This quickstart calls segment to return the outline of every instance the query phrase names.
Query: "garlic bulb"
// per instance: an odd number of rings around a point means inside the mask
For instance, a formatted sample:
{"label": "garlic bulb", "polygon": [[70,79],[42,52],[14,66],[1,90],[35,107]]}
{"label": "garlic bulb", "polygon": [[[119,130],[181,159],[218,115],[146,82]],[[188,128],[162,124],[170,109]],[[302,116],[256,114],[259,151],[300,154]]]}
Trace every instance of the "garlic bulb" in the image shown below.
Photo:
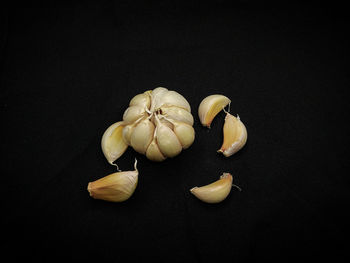
{"label": "garlic bulb", "polygon": [[195,132],[193,128],[193,117],[191,113],[191,108],[187,100],[180,94],[162,87],[144,92],[133,97],[129,102],[129,106],[125,111],[123,115],[123,120],[111,126],[108,130],[113,130],[113,128],[118,127],[118,132],[114,132],[113,136],[109,136],[107,141],[105,137],[111,133],[106,131],[101,145],[104,153],[107,159],[111,164],[121,156],[129,145],[137,152],[146,155],[147,158],[153,161],[162,161],[169,157],[170,158],[174,157],[180,153],[182,149],[186,149],[191,146],[195,138]]}

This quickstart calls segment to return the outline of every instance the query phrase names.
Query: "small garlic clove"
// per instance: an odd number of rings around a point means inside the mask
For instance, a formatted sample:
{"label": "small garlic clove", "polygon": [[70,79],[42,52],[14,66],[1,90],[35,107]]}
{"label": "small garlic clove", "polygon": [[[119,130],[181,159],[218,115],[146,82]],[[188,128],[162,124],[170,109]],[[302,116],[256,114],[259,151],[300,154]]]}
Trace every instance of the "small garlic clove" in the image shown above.
{"label": "small garlic clove", "polygon": [[146,152],[146,156],[149,160],[159,162],[164,161],[166,158],[161,152],[158,146],[155,135],[152,141],[148,147]]}
{"label": "small garlic clove", "polygon": [[137,161],[135,158],[135,162],[134,166],[135,170],[133,171],[117,172],[104,177],[97,180],[89,183],[87,189],[91,197],[102,200],[113,202],[121,202],[129,199],[134,192],[138,182],[138,178]]}
{"label": "small garlic clove", "polygon": [[127,125],[123,128],[122,135],[124,141],[127,145],[131,145],[130,144],[131,135],[133,131],[136,126],[143,118],[141,118],[139,119],[133,123],[128,125]]}
{"label": "small garlic clove", "polygon": [[153,138],[154,130],[155,129],[154,125],[150,120],[146,119],[139,122],[136,126],[132,132],[130,140],[130,144],[138,153],[145,154],[147,149]]}
{"label": "small garlic clove", "polygon": [[177,121],[184,122],[192,126],[194,122],[194,120],[192,114],[186,110],[185,109],[174,106],[168,107],[163,107],[165,106],[161,107],[161,111],[162,115],[166,116],[166,117]]}
{"label": "small garlic clove", "polygon": [[187,111],[190,113],[191,112],[191,108],[188,102],[182,95],[175,91],[170,90],[164,94],[163,95],[160,100],[158,105],[156,105],[156,109],[161,107],[164,106],[174,106],[185,109]]}
{"label": "small garlic clove", "polygon": [[140,107],[145,108],[145,106],[148,110],[150,108],[151,100],[150,96],[151,92],[152,91],[146,91],[146,92],[139,94],[133,97],[130,101],[129,106],[142,106]]}
{"label": "small garlic clove", "polygon": [[167,157],[174,157],[179,154],[182,150],[182,146],[179,140],[176,135],[170,128],[163,124],[158,120],[156,128],[156,139],[160,150],[163,155]]}
{"label": "small garlic clove", "polygon": [[[229,173],[223,173],[223,174],[224,175],[220,176],[220,179],[210,184],[200,187],[195,187],[191,189],[190,188],[190,192],[203,202],[210,203],[218,203],[224,200],[229,194],[231,190],[232,186],[232,181],[233,179],[231,174]],[[236,188],[240,189],[237,185]]]}
{"label": "small garlic clove", "polygon": [[232,101],[224,95],[214,94],[216,95],[211,95],[203,99],[199,106],[198,113],[201,122],[203,126],[210,128],[210,126],[213,120],[218,113]]}
{"label": "small garlic clove", "polygon": [[217,151],[223,153],[224,156],[228,157],[232,155],[238,151],[246,144],[247,138],[247,131],[245,126],[240,119],[239,116],[235,117],[229,113],[227,112],[226,114],[225,121],[223,129],[223,138],[224,136],[222,147]]}
{"label": "small garlic clove", "polygon": [[130,124],[145,116],[146,116],[145,108],[141,106],[137,105],[133,105],[135,106],[131,106],[126,109],[123,115],[123,120],[125,124]]}
{"label": "small garlic clove", "polygon": [[113,165],[113,162],[117,160],[126,150],[128,146],[124,141],[123,138],[122,134],[124,126],[124,124],[122,121],[115,123],[107,128],[102,137],[101,142],[101,147],[104,155],[109,163]]}
{"label": "small garlic clove", "polygon": [[186,123],[178,122],[174,121],[173,123],[174,127],[174,132],[179,140],[184,150],[191,146],[194,141],[195,137],[195,133],[194,128]]}

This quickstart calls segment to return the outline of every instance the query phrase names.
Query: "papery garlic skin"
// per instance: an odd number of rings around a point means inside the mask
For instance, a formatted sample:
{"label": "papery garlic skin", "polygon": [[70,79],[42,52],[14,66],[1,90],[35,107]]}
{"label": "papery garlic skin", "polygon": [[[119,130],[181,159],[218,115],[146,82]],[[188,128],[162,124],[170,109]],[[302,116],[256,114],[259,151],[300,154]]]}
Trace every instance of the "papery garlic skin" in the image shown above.
{"label": "papery garlic skin", "polygon": [[245,126],[238,115],[237,114],[237,118],[227,112],[226,114],[225,121],[223,129],[223,143],[221,147],[218,151],[218,152],[223,153],[224,156],[228,157],[234,154],[240,150],[246,144],[247,138],[248,137],[247,130]]}
{"label": "papery garlic skin", "polygon": [[153,90],[149,90],[135,96],[130,100],[128,108],[124,111],[123,118],[123,129],[121,135],[124,144],[130,146],[139,153],[146,155],[147,158],[153,161],[162,161],[168,158],[172,158],[179,154],[182,150],[191,146],[195,138],[195,133],[193,127],[194,120],[191,112],[191,108],[188,102],[182,95],[175,91],[169,90],[163,87],[158,87]]}
{"label": "papery garlic skin", "polygon": [[220,176],[220,179],[210,184],[200,187],[195,187],[191,189],[190,188],[190,192],[203,202],[210,203],[218,203],[224,200],[228,196],[230,192],[232,187],[232,183],[233,179],[231,174],[229,173],[223,173],[223,174],[224,175]]}
{"label": "papery garlic skin", "polygon": [[125,143],[122,137],[123,131],[123,130],[125,126],[124,122],[119,122],[115,123],[109,127],[107,129],[104,133],[102,137],[101,143],[101,147],[104,155],[109,163],[112,164],[116,160],[125,152],[129,145]]}
{"label": "papery garlic skin", "polygon": [[214,94],[214,95],[207,96],[207,97],[203,99],[199,106],[198,111],[199,118],[201,122],[202,125],[207,127],[210,128],[210,126],[215,116],[229,104],[231,103],[231,100],[227,97],[223,95],[218,94]]}
{"label": "papery garlic skin", "polygon": [[104,177],[92,182],[88,183],[87,189],[91,197],[102,200],[113,202],[121,202],[125,201],[131,197],[135,190],[138,182],[138,177],[139,173],[137,169],[137,161],[135,158],[135,162],[134,166],[135,170],[131,171],[117,172]]}

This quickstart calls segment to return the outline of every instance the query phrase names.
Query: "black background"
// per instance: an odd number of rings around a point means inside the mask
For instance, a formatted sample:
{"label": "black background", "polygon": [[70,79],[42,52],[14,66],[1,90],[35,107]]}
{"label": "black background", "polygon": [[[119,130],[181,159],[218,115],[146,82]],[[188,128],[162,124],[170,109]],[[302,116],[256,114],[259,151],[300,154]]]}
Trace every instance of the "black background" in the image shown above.
{"label": "black background", "polygon": [[[1,11],[1,53],[2,187],[3,251],[27,259],[107,260],[116,262],[120,259],[189,262],[210,262],[224,258],[237,262],[252,260],[322,259],[345,260],[349,243],[347,239],[349,217],[345,214],[349,207],[348,161],[347,92],[349,85],[347,28],[348,16],[342,6],[322,6],[318,4],[277,6],[258,6],[248,1],[180,2],[152,0],[143,2],[127,1],[109,1],[39,4],[25,6],[15,3]],[[109,203],[92,199],[86,190],[87,183],[116,171],[105,159],[100,148],[100,137],[109,125],[119,120],[133,95],[159,86],[178,91],[190,102],[195,122],[196,140],[192,146],[173,159],[160,163],[153,163],[129,148],[117,163],[124,170],[132,170],[135,156],[139,162],[139,184],[133,196],[125,203]],[[231,113],[239,114],[249,133],[247,145],[235,155],[227,159],[215,152],[221,145],[224,113],[220,113],[215,119],[210,130],[201,127],[197,114],[198,106],[203,97],[220,92],[232,99]],[[205,185],[217,179],[224,172],[232,172],[235,183],[242,188],[241,192],[234,189],[226,200],[216,206],[202,203],[188,192],[191,187]]]}

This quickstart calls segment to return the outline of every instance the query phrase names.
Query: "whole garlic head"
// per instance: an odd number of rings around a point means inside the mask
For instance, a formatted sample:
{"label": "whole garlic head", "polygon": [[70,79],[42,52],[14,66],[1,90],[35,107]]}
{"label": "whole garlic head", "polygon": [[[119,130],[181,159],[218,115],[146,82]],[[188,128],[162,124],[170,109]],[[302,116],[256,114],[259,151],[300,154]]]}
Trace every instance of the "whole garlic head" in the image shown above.
{"label": "whole garlic head", "polygon": [[[125,111],[123,115],[123,121],[119,122],[116,127],[122,128],[122,132],[112,133],[116,135],[112,139],[119,148],[115,148],[113,154],[116,158],[110,158],[111,155],[106,154],[106,148],[112,148],[104,142],[110,142],[105,139],[101,145],[107,159],[111,164],[123,154],[127,147],[130,146],[139,153],[146,155],[147,158],[153,161],[162,161],[169,157],[174,157],[179,154],[182,150],[191,146],[195,138],[195,132],[193,128],[194,119],[191,113],[191,108],[187,100],[180,94],[176,92],[162,87],[159,87],[153,90],[149,90],[135,96],[130,101],[129,106]],[[125,150],[121,145],[126,146]]]}

